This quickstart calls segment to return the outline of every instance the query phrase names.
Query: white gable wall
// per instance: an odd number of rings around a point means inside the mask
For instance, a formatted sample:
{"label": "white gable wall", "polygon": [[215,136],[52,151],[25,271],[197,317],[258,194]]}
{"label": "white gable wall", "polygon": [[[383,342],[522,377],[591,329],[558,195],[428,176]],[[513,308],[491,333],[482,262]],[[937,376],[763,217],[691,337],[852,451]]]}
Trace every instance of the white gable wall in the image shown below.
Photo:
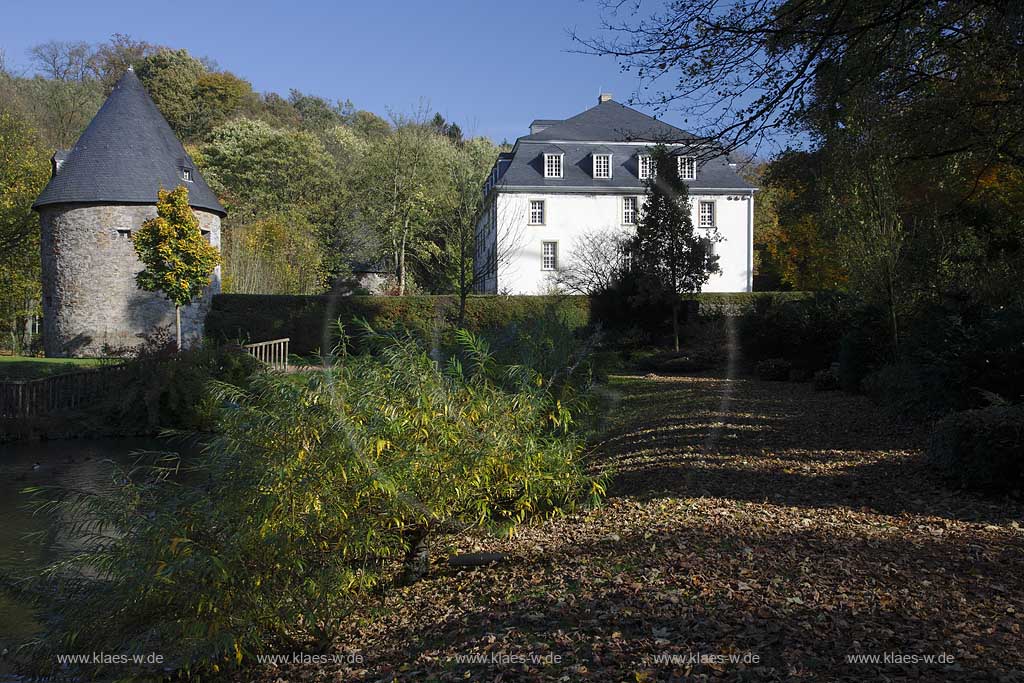
{"label": "white gable wall", "polygon": [[[624,196],[636,196],[641,207],[644,201],[643,194],[611,194],[506,192],[495,194],[495,220],[488,231],[492,236],[496,234],[509,245],[499,248],[504,257],[499,261],[497,283],[489,283],[485,290],[491,293],[542,294],[551,292],[550,271],[542,270],[542,244],[549,241],[557,243],[559,267],[567,266],[571,261],[575,246],[590,233],[612,229],[631,234],[636,228],[622,224]],[[752,268],[752,194],[690,194],[693,224],[698,226],[698,202],[704,200],[715,201],[717,230],[724,239],[715,246],[721,272],[713,275],[703,290],[711,292],[735,292],[750,291]],[[530,200],[543,200],[545,204],[545,225],[528,225]]]}

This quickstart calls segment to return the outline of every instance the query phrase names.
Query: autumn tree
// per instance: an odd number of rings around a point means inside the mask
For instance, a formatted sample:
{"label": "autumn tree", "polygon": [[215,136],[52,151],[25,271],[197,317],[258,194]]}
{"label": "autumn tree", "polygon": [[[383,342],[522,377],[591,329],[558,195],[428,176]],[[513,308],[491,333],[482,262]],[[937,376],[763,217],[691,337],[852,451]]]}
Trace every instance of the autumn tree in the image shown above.
{"label": "autumn tree", "polygon": [[91,59],[92,70],[101,83],[104,93],[109,94],[113,89],[115,85],[130,67],[138,69],[144,60],[161,49],[165,49],[147,42],[133,39],[127,34],[116,33],[105,43],[101,44],[96,47]]}
{"label": "autumn tree", "polygon": [[674,0],[649,10],[647,5],[604,0],[606,34],[575,37],[583,51],[613,56],[645,82],[638,100],[661,112],[676,108],[700,121],[699,134],[731,151],[746,145],[756,147],[776,135],[796,129],[823,131],[842,129],[861,103],[869,103],[876,119],[886,122],[889,150],[895,157],[933,159],[967,152],[1024,166],[1024,62],[1021,58],[1019,5],[987,0],[882,0],[798,2],[791,0],[742,0],[725,4],[703,0]]}
{"label": "autumn tree", "polygon": [[[508,207],[500,216],[493,204],[493,197],[486,197],[481,190],[496,156],[496,150],[489,140],[477,138],[457,144],[446,136],[438,142],[438,151],[441,156],[437,201],[434,207],[434,225],[417,250],[417,263],[422,272],[421,279],[433,293],[455,293],[459,300],[457,326],[464,325],[467,298],[487,280],[497,275],[498,270],[508,263],[522,242],[523,215]],[[484,230],[492,230],[496,238],[492,244],[484,234]]]}
{"label": "autumn tree", "polygon": [[40,298],[39,224],[37,216],[30,206],[47,182],[49,166],[44,152],[35,133],[23,115],[0,105],[0,280],[4,283],[0,290],[0,320],[11,350],[26,346],[30,319],[36,316]]}
{"label": "autumn tree", "polygon": [[628,245],[630,274],[637,279],[640,290],[646,298],[664,302],[671,307],[675,350],[680,349],[680,334],[679,315],[683,295],[699,292],[712,273],[718,270],[718,257],[713,253],[712,244],[720,239],[712,230],[700,235],[694,229],[687,186],[679,176],[676,157],[662,144],[651,149],[651,156],[655,166],[655,173],[647,183],[647,190],[635,236]]}
{"label": "autumn tree", "polygon": [[183,185],[172,191],[160,190],[158,194],[157,217],[145,221],[139,230],[132,232],[132,239],[135,250],[145,269],[136,275],[136,283],[141,290],[161,293],[174,304],[177,347],[180,352],[182,345],[180,308],[190,304],[210,283],[210,277],[221,258],[216,248],[207,243],[200,229],[199,222],[189,204],[188,189]]}
{"label": "autumn tree", "polygon": [[354,193],[352,199],[358,220],[371,227],[387,250],[396,280],[396,293],[401,296],[407,292],[409,267],[408,258],[411,249],[429,227],[437,197],[435,191],[438,180],[439,153],[445,141],[419,119],[394,118],[395,128],[390,134],[376,139],[370,144],[364,163],[352,177]]}

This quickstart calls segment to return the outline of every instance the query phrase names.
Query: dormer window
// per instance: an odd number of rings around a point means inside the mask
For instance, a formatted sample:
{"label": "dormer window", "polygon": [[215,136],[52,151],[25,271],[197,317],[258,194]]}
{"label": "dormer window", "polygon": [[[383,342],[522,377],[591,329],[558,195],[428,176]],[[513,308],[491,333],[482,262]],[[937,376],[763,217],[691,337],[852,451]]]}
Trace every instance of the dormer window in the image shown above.
{"label": "dormer window", "polygon": [[641,180],[647,180],[655,176],[655,163],[653,157],[647,154],[641,154],[638,158],[638,175]]}
{"label": "dormer window", "polygon": [[611,178],[611,154],[593,154],[593,177],[596,179],[607,179]]}
{"label": "dormer window", "polygon": [[193,182],[193,173],[191,168],[185,167],[181,167],[181,177],[183,181],[188,182]]}
{"label": "dormer window", "polygon": [[544,156],[544,178],[563,178],[563,155],[555,153],[546,153]]}
{"label": "dormer window", "polygon": [[677,161],[678,165],[678,172],[680,180],[695,180],[697,170],[696,157],[690,156],[679,156]]}

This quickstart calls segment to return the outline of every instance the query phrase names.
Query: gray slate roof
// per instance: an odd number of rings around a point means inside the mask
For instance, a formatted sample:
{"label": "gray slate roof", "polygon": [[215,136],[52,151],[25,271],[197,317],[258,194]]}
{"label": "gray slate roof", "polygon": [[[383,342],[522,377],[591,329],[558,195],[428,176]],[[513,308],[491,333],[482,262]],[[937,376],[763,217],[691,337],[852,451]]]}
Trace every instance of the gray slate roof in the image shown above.
{"label": "gray slate roof", "polygon": [[[693,135],[609,99],[565,121],[560,121],[542,131],[518,138],[511,163],[498,164],[500,190],[525,189],[574,189],[581,191],[641,190],[646,184],[639,179],[638,156],[657,143],[663,142],[678,155],[688,152],[687,141],[695,139]],[[739,176],[727,157],[723,155],[700,163],[696,180],[686,182],[692,190],[711,189],[749,190],[754,188]],[[594,179],[592,169],[593,152],[612,153],[612,177],[608,179]],[[563,153],[563,178],[544,178],[543,153]],[[628,143],[610,145],[600,143]]]}
{"label": "gray slate roof", "polygon": [[[172,189],[181,184],[188,186],[190,206],[222,214],[226,213],[133,71],[128,71],[119,81],[112,92],[64,160],[59,171],[50,181],[34,204],[33,208],[54,204],[89,202],[140,204],[156,204],[158,189]],[[181,171],[183,167],[191,170],[193,183],[182,181]]]}
{"label": "gray slate roof", "polygon": [[607,100],[581,113],[567,119],[555,122],[540,132],[520,138],[520,141],[562,140],[571,141],[608,141],[627,142],[636,141],[677,143],[693,139],[694,135],[611,100]]}

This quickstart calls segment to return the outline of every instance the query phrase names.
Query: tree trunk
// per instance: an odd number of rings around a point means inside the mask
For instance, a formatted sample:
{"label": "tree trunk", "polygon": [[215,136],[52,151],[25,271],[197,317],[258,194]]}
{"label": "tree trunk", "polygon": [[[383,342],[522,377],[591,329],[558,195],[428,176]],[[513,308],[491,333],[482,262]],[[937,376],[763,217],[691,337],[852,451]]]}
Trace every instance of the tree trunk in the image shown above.
{"label": "tree trunk", "polygon": [[896,298],[895,285],[891,269],[887,278],[887,286],[888,304],[890,315],[892,342],[893,346],[892,351],[894,359],[898,357],[899,337],[899,331],[897,314],[896,309]]}
{"label": "tree trunk", "polygon": [[674,343],[674,348],[677,353],[680,349],[679,316],[679,302],[677,301],[673,303],[672,312]]}
{"label": "tree trunk", "polygon": [[398,254],[398,296],[404,296],[406,287],[406,246],[409,223],[409,218],[405,218],[404,229],[400,243]]}
{"label": "tree trunk", "polygon": [[176,333],[177,351],[181,353],[182,347],[182,336],[181,325],[180,306],[176,304],[175,310],[175,314],[176,318],[175,322],[176,328]]}
{"label": "tree trunk", "polygon": [[461,289],[460,292],[459,309],[456,327],[462,329],[465,325],[465,317],[468,295],[466,289]]}
{"label": "tree trunk", "polygon": [[429,569],[429,536],[427,526],[418,526],[409,533],[409,546],[404,560],[403,569],[399,579],[400,585],[410,585],[427,576]]}

